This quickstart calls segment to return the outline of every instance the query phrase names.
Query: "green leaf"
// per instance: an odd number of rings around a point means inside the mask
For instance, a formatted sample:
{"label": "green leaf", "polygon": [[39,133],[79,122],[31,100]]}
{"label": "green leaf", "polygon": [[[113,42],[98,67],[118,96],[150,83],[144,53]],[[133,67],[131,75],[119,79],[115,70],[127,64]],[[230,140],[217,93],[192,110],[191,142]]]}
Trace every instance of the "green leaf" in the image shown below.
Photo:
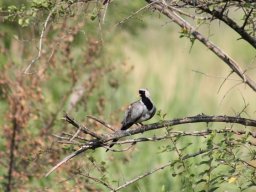
{"label": "green leaf", "polygon": [[196,184],[205,183],[207,183],[207,180],[205,179],[201,179],[197,181]]}
{"label": "green leaf", "polygon": [[213,192],[217,190],[219,187],[214,187],[210,189],[209,188],[209,192]]}

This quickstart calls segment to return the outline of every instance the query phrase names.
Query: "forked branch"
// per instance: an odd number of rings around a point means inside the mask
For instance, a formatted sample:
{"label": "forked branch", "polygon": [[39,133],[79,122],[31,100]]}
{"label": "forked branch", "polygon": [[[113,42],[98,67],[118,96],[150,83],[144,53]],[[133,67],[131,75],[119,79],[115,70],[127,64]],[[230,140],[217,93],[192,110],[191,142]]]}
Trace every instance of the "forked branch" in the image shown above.
{"label": "forked branch", "polygon": [[[249,126],[256,127],[256,120],[248,119],[240,117],[226,116],[209,116],[202,114],[200,115],[199,115],[170,120],[162,121],[155,123],[147,125],[144,125],[140,127],[135,129],[131,129],[124,131],[117,131],[111,134],[99,135],[95,133],[94,134],[87,128],[86,134],[90,133],[90,135],[94,138],[86,142],[85,142],[83,146],[79,149],[66,157],[51,169],[46,175],[47,176],[60,166],[76,156],[90,149],[94,149],[107,146],[109,141],[111,141],[114,139],[119,139],[124,137],[141,133],[153,130],[179,125],[193,123],[200,123],[219,122],[235,124],[240,124],[245,126]],[[71,117],[67,114],[66,114],[64,119],[69,123],[78,128],[82,126],[74,120],[75,119]]]}
{"label": "forked branch", "polygon": [[[250,78],[234,59],[233,59],[216,45],[207,38],[188,22],[179,15],[169,6],[162,1],[158,1],[148,0],[147,2],[152,4],[152,7],[160,12],[160,13],[165,15],[175,23],[179,25],[182,29],[184,29],[190,33],[194,38],[198,40],[202,43],[210,50],[214,53],[230,67],[232,71],[234,71],[243,81],[246,84],[255,91],[256,91],[256,82]],[[154,2],[153,4],[151,3]]]}

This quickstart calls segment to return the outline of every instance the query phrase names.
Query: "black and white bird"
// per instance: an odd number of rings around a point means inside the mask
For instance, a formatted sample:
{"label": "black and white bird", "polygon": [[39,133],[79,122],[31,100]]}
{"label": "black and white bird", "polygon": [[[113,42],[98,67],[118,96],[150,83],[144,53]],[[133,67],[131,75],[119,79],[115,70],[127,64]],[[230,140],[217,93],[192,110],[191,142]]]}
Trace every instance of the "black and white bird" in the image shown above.
{"label": "black and white bird", "polygon": [[[129,128],[134,124],[138,124],[142,123],[142,122],[150,119],[154,116],[156,112],[156,108],[151,100],[149,91],[146,89],[139,89],[139,94],[141,98],[141,99],[129,105],[129,106],[125,113],[125,116],[122,122],[121,121],[122,127],[121,125],[121,130],[125,130]],[[109,147],[111,148],[114,144],[115,143],[111,143]],[[114,139],[113,142],[116,142],[118,141],[118,139]],[[109,149],[105,150],[108,151],[108,150]]]}

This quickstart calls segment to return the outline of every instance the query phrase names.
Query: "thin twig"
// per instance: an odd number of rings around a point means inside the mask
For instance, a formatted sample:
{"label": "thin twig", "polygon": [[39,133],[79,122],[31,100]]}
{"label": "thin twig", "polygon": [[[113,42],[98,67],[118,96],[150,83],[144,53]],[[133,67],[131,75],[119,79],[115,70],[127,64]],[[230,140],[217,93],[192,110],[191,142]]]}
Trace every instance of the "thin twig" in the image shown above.
{"label": "thin twig", "polygon": [[252,168],[256,169],[256,166],[250,163],[248,163],[248,162],[241,159],[238,160],[240,161],[244,164]]}
{"label": "thin twig", "polygon": [[6,192],[11,192],[12,190],[12,183],[13,175],[13,171],[15,164],[15,158],[16,142],[16,134],[19,128],[19,126],[15,117],[14,118],[12,122],[12,134],[10,147],[9,162],[8,173],[8,177],[7,175],[8,179],[6,185]]}
{"label": "thin twig", "polygon": [[104,12],[102,18],[102,23],[104,24],[107,12],[109,6],[109,2],[107,2],[105,7],[104,8]]}
{"label": "thin twig", "polygon": [[58,143],[65,144],[69,144],[76,145],[80,146],[80,147],[84,145],[85,144],[80,142],[74,141],[69,141],[65,140],[63,141],[57,141]]}
{"label": "thin twig", "polygon": [[74,119],[70,117],[66,114],[65,113],[64,120],[71,124],[78,129],[79,129],[85,133],[91,135],[91,136],[100,140],[104,139],[103,138],[103,137],[98,134],[97,134],[94,132],[85,127],[86,126],[81,125],[74,120]]}
{"label": "thin twig", "polygon": [[[89,141],[89,140],[83,137],[78,136],[77,135],[75,139],[78,139],[84,141]],[[65,135],[70,136],[69,138],[73,136],[73,135],[69,133],[64,132],[61,134]]]}
{"label": "thin twig", "polygon": [[73,138],[70,138],[70,141],[72,141],[77,137],[81,130],[81,127],[79,127],[75,134],[71,137]]}
{"label": "thin twig", "polygon": [[147,1],[151,3],[153,8],[154,8],[165,15],[181,27],[185,29],[190,32],[191,35],[193,36],[202,43],[210,50],[214,53],[230,67],[243,81],[246,84],[255,91],[256,91],[256,82],[252,80],[249,76],[245,74],[243,69],[239,66],[237,62],[234,60],[217,46],[207,38],[204,36],[198,31],[192,25],[177,14],[176,12],[169,8],[164,4],[160,2],[153,2],[153,4],[152,5],[152,1]]}
{"label": "thin twig", "polygon": [[[136,182],[141,179],[143,179],[143,178],[148,176],[158,171],[166,168],[167,167],[172,166],[177,163],[176,162],[175,160],[174,162],[170,162],[163,165],[159,167],[145,173],[141,175],[136,177],[133,179],[128,181],[122,185],[118,187],[111,191],[115,192],[120,190]],[[216,150],[218,148],[216,147],[214,148],[213,148],[209,150],[201,150],[195,153],[187,155],[183,157],[182,156],[182,160],[186,160],[190,158],[195,157],[202,154],[206,153],[210,151]]]}
{"label": "thin twig", "polygon": [[205,76],[210,78],[214,78],[227,80],[234,81],[242,81],[240,79],[230,78],[229,78],[222,76],[208,74],[201,71],[195,70],[191,70],[194,72]]}
{"label": "thin twig", "polygon": [[[157,141],[166,140],[174,137],[181,136],[187,136],[200,137],[209,135],[213,133],[213,132],[217,134],[230,133],[232,133],[236,135],[242,135],[247,134],[253,137],[254,138],[256,138],[256,135],[252,132],[247,132],[243,130],[239,130],[237,131],[233,130],[230,128],[225,128],[227,129],[215,130],[211,130],[209,129],[201,131],[185,132],[187,131],[172,131],[168,132],[168,135],[161,136],[157,137],[156,136],[152,137],[143,137],[132,139],[125,140],[123,141],[112,142],[112,144],[130,144],[130,143],[134,145],[135,143],[151,141],[153,142]],[[108,148],[107,146],[106,148]]]}
{"label": "thin twig", "polygon": [[[223,22],[232,29],[240,35],[242,39],[243,39],[246,41],[255,48],[256,48],[256,38],[254,37],[249,33],[242,27],[239,26],[238,23],[237,23],[225,14],[223,14],[221,10],[213,9],[208,8],[210,7],[209,4],[201,5],[195,1],[194,0],[194,4],[190,1],[186,1],[186,4],[189,4],[194,7],[192,8],[197,8],[204,12],[209,14]],[[253,5],[252,3],[252,7],[256,5]]]}
{"label": "thin twig", "polygon": [[124,149],[119,150],[111,148],[107,146],[102,146],[109,151],[116,152],[124,152],[129,150],[133,147],[136,142],[131,140],[127,141],[126,139],[126,141],[116,142],[111,142],[114,144],[115,143],[120,144],[124,144],[131,143],[133,144],[128,147]]}
{"label": "thin twig", "polygon": [[145,9],[149,7],[157,1],[154,1],[142,7],[138,10],[131,14],[127,17],[120,21],[116,24],[113,26],[116,27],[122,24],[128,20],[132,18],[139,13]]}
{"label": "thin twig", "polygon": [[33,59],[27,67],[24,72],[24,74],[31,74],[31,72],[29,72],[29,71],[32,66],[33,65],[40,59],[42,50],[42,44],[45,32],[46,29],[50,19],[52,15],[56,9],[56,5],[54,8],[52,8],[47,17],[44,23],[43,29],[42,29],[39,41],[38,53],[36,58]]}
{"label": "thin twig", "polygon": [[248,21],[248,20],[252,13],[254,9],[252,8],[246,17],[244,23],[241,28],[244,29]]}
{"label": "thin twig", "polygon": [[233,73],[233,71],[231,71],[223,81],[220,86],[217,92],[218,93],[219,93],[221,89],[226,81],[226,80],[230,79],[229,78]]}
{"label": "thin twig", "polygon": [[90,175],[86,175],[81,173],[78,174],[80,175],[87,178],[92,180],[103,185],[109,189],[112,190],[114,190],[114,188],[102,180],[99,179],[91,176]]}
{"label": "thin twig", "polygon": [[112,131],[115,132],[116,130],[112,128],[112,126],[104,121],[93,116],[87,115],[87,119],[88,118],[92,119],[101,124]]}

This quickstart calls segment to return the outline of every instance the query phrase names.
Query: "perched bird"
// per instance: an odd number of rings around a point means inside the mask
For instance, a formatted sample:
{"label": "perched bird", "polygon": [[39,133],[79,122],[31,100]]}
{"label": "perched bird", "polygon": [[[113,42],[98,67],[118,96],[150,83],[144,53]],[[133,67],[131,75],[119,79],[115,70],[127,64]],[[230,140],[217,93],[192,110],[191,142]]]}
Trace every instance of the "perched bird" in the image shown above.
{"label": "perched bird", "polygon": [[[139,89],[139,94],[141,98],[141,99],[129,105],[129,106],[125,113],[125,116],[122,122],[121,121],[122,127],[121,125],[121,130],[125,130],[129,128],[134,124],[142,123],[142,122],[150,119],[155,115],[156,109],[156,108],[150,98],[150,94],[148,90],[146,89]],[[111,143],[109,147],[111,148],[114,144],[115,143]],[[116,142],[118,141],[118,139],[114,139],[113,142]],[[105,150],[108,151],[108,150],[109,149]]]}

